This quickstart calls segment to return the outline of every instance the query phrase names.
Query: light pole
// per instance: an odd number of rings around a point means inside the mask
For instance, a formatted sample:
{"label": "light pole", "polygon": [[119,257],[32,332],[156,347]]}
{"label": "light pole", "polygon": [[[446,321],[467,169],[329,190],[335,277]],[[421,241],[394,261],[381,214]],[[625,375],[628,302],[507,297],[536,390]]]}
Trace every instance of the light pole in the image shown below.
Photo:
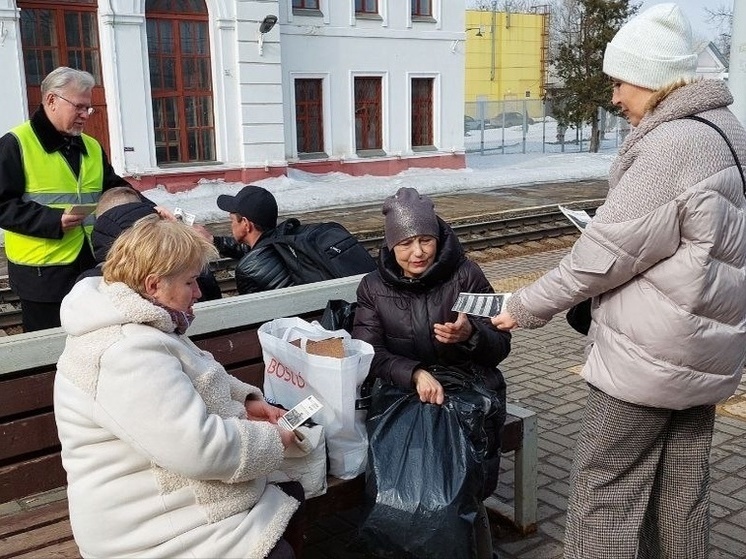
{"label": "light pole", "polygon": [[734,102],[731,108],[735,115],[745,127],[746,125],[746,5],[742,0],[733,1],[733,9],[728,84],[734,98]]}

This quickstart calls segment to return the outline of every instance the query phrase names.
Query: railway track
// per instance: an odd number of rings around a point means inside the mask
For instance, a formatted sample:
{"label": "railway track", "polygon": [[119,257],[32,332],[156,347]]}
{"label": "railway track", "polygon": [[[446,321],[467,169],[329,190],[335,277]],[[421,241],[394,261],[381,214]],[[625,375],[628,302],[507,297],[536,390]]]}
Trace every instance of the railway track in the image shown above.
{"label": "railway track", "polygon": [[[457,222],[451,224],[467,252],[475,261],[482,262],[500,257],[490,255],[491,250],[503,248],[509,245],[519,245],[532,244],[531,251],[550,250],[558,248],[557,243],[550,243],[550,239],[563,239],[570,241],[578,235],[577,230],[554,205],[545,207],[529,208],[520,213],[509,216],[493,216],[461,223]],[[0,329],[8,333],[18,333],[21,329],[21,316],[17,297],[8,287],[7,276],[0,276]],[[236,295],[236,289],[233,275],[234,261],[229,259],[224,259],[214,262],[212,266],[224,296]],[[366,237],[360,236],[361,242],[374,256],[383,240],[383,232],[377,232]],[[573,209],[583,209],[592,214],[603,200],[589,200],[567,205]]]}

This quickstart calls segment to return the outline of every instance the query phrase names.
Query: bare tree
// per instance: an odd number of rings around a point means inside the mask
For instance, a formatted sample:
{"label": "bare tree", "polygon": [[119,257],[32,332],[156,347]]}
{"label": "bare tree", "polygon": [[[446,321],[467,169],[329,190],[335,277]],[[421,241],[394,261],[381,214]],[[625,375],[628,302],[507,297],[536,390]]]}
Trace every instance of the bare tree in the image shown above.
{"label": "bare tree", "polygon": [[714,42],[727,61],[730,57],[731,39],[731,34],[733,23],[733,8],[721,3],[719,6],[712,8],[704,8],[707,15],[707,22],[714,25],[718,32],[718,37]]}
{"label": "bare tree", "polygon": [[638,10],[626,0],[566,0],[567,16],[564,29],[558,29],[559,42],[556,46],[556,54],[552,59],[554,71],[560,83],[553,93],[553,112],[560,126],[574,125],[578,127],[584,123],[590,124],[592,133],[589,151],[597,152],[600,144],[599,107],[613,111],[611,103],[611,81],[603,74],[602,65],[605,47],[626,20]]}
{"label": "bare tree", "polygon": [[492,11],[518,13],[531,13],[535,7],[542,5],[546,5],[552,1],[550,0],[473,0],[467,8],[479,11]]}

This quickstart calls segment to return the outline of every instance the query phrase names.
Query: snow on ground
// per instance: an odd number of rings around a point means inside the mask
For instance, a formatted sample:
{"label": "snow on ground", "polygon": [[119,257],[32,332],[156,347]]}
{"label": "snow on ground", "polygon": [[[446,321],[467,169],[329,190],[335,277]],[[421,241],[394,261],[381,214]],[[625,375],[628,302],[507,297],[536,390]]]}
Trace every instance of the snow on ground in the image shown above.
{"label": "snow on ground", "polygon": [[[318,175],[292,170],[286,176],[261,180],[254,183],[265,188],[274,194],[281,214],[291,214],[310,210],[352,206],[381,201],[402,187],[414,187],[421,193],[433,195],[459,191],[465,192],[486,190],[517,185],[606,178],[616,150],[593,154],[572,152],[560,154],[519,154],[467,155],[467,168],[461,170],[411,169],[393,176],[383,177],[369,176],[355,177],[336,172]],[[219,181],[200,181],[199,185],[190,191],[172,194],[161,188],[151,189],[143,193],[158,204],[172,209],[176,207],[196,215],[199,223],[226,219],[226,214],[215,205],[218,194],[236,194],[244,184]]]}

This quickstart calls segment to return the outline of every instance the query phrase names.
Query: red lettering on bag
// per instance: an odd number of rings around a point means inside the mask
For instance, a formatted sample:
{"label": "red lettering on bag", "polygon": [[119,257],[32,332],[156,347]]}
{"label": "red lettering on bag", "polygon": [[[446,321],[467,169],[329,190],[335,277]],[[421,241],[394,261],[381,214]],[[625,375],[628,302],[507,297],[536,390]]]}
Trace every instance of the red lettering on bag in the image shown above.
{"label": "red lettering on bag", "polygon": [[305,387],[306,383],[301,374],[293,371],[278,361],[274,358],[272,358],[266,372],[271,375],[274,374],[279,379],[292,384],[301,388]]}

